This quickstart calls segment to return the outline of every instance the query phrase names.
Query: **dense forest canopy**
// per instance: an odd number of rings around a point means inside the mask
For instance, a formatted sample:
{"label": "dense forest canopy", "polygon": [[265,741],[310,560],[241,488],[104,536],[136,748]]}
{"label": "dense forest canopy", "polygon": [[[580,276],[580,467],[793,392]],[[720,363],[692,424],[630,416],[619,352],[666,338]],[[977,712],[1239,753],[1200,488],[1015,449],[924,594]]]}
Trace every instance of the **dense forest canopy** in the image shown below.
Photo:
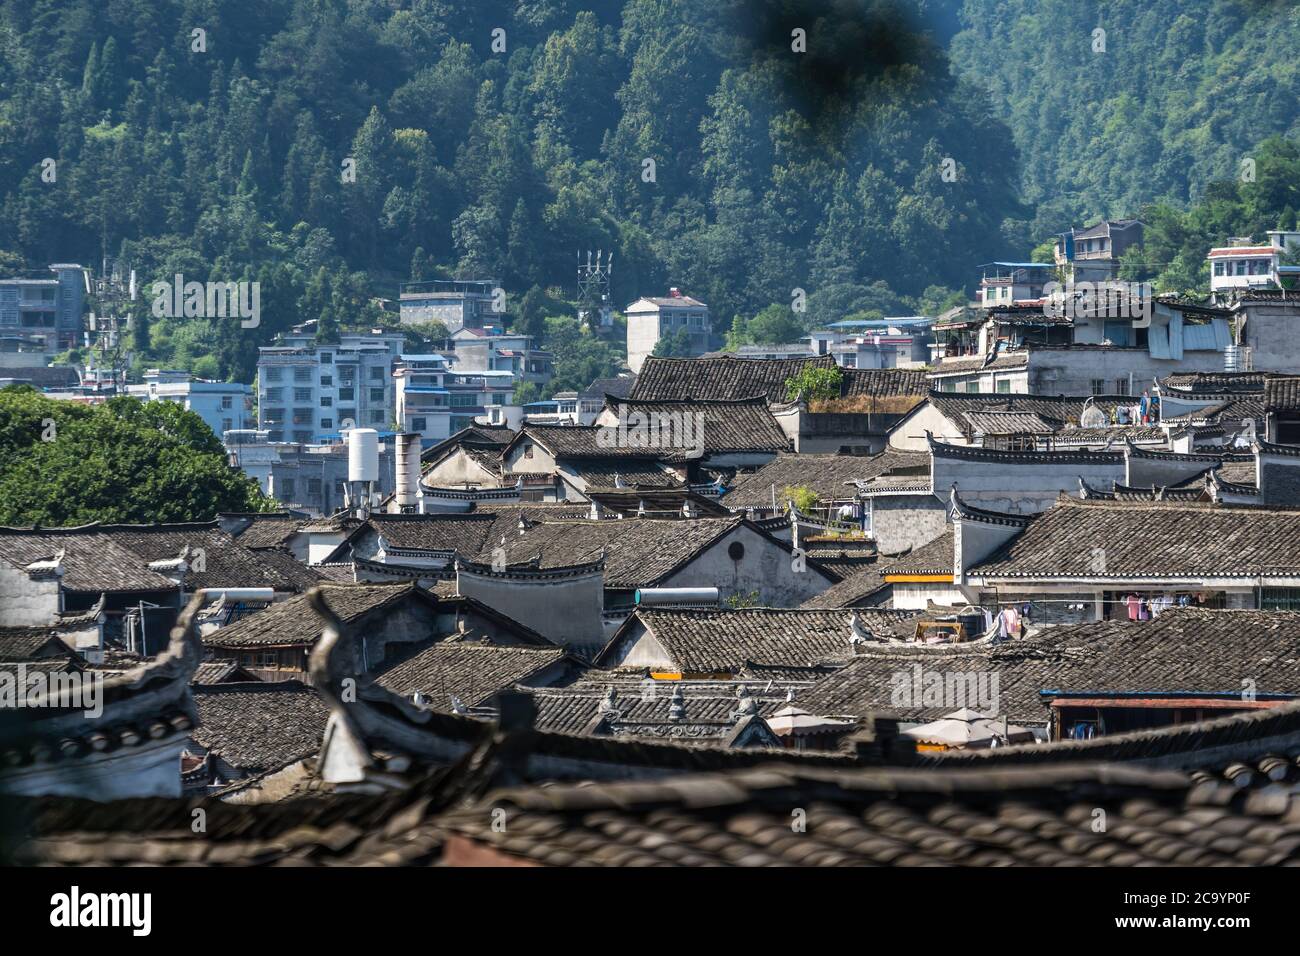
{"label": "dense forest canopy", "polygon": [[[733,345],[853,315],[932,312],[960,298],[984,260],[1024,256],[1044,237],[1087,215],[1133,215],[1143,203],[1200,201],[1270,134],[1296,133],[1298,19],[1292,4],[1241,0],[910,0],[1,0],[0,5],[0,269],[123,255],[147,282],[182,272],[187,280],[260,280],[263,322],[256,330],[221,321],[154,319],[142,305],[133,333],[138,362],[164,360],[216,376],[250,380],[258,347],[295,322],[320,318],[325,330],[384,318],[372,301],[411,276],[500,278],[521,328],[565,341],[559,380],[574,388],[590,370],[608,374],[617,352],[561,318],[574,293],[577,249],[613,249],[615,305],[677,285],[706,302]],[[790,324],[769,308],[788,305],[804,289],[808,307]],[[1096,22],[1109,23],[1107,54],[1090,52]]]}

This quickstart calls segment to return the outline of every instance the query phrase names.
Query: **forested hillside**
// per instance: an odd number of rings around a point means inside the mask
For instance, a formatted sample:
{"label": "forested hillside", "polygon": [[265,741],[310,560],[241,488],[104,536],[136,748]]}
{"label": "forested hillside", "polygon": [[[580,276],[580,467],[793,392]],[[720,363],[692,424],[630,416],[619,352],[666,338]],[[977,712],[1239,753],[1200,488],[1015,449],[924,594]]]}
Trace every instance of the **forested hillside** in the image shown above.
{"label": "forested hillside", "polygon": [[[295,322],[321,317],[325,329],[383,318],[370,299],[393,296],[404,278],[499,277],[522,329],[565,342],[560,383],[610,369],[615,353],[566,321],[577,249],[615,250],[615,304],[677,285],[709,303],[722,330],[738,315],[733,343],[862,312],[935,311],[970,286],[979,262],[1024,255],[1047,235],[1087,215],[1132,214],[1146,201],[1198,199],[1271,133],[1295,132],[1300,24],[1293,3],[1238,0],[712,0],[0,0],[0,271],[124,254],[147,283],[158,277],[261,281],[262,326],[139,317],[134,331],[137,360],[198,367],[206,374],[250,380],[258,346]],[[749,334],[745,323],[774,304],[788,307],[794,288],[807,290],[809,309],[788,323],[769,310]],[[1090,52],[1095,22],[1107,24],[1107,53]],[[806,31],[806,52],[795,52],[793,30]]]}
{"label": "forested hillside", "polygon": [[1025,198],[1037,206],[1036,231],[1042,237],[1075,220],[1135,215],[1145,203],[1164,200],[1180,204],[1205,198],[1213,181],[1239,178],[1242,160],[1256,157],[1259,143],[1276,134],[1300,140],[1300,4],[1292,0],[955,0],[963,28],[950,43],[955,71],[980,83],[992,94],[996,114],[1009,124],[1022,157]]}
{"label": "forested hillside", "polygon": [[[954,288],[968,281],[972,265],[1015,246],[1002,240],[1004,221],[1027,218],[1015,196],[1016,157],[1009,137],[977,89],[953,79],[925,6],[889,0],[751,3],[740,0],[390,0],[5,0],[0,11],[0,245],[7,262],[96,261],[104,252],[125,254],[143,275],[261,279],[263,323],[256,332],[194,321],[139,330],[138,340],[179,359],[212,353],[222,375],[250,376],[257,346],[279,328],[323,313],[342,322],[364,317],[369,294],[394,295],[399,278],[494,275],[518,297],[535,286],[571,293],[578,248],[614,249],[617,304],[676,283],[709,302],[722,324],[809,290],[809,320],[866,309],[905,310],[931,286]],[[793,28],[807,30],[807,53],[791,51]],[[56,159],[57,181],[42,181],[45,158]],[[342,163],[355,158],[356,181],[345,183]]]}

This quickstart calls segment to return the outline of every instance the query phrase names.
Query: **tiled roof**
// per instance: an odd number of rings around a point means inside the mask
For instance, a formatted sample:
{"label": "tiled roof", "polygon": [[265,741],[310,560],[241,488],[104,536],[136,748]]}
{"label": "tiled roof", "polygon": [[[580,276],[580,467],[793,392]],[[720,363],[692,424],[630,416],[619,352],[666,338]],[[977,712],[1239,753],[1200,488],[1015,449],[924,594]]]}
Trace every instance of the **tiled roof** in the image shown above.
{"label": "tiled roof", "polygon": [[695,493],[684,487],[676,488],[652,489],[587,490],[587,495],[606,511],[626,515],[636,515],[643,505],[645,512],[653,514],[680,514],[688,504],[695,509],[699,517],[729,517],[730,511],[716,500]]}
{"label": "tiled roof", "polygon": [[1116,406],[1133,404],[1135,399],[1129,396],[1057,396],[1030,394],[998,394],[994,393],[972,394],[932,391],[927,396],[928,402],[946,418],[965,430],[968,425],[966,413],[1007,412],[1019,412],[1038,416],[1047,421],[1057,420],[1077,426],[1086,403],[1091,397],[1093,405],[1108,415]]}
{"label": "tiled roof", "polygon": [[77,369],[72,366],[56,365],[52,366],[0,366],[0,380],[13,380],[30,384],[37,389],[74,387],[80,384],[80,377]]}
{"label": "tiled roof", "polygon": [[763,396],[769,402],[785,402],[789,398],[785,384],[786,380],[796,376],[806,367],[830,369],[837,367],[833,357],[785,359],[695,358],[664,358],[650,355],[645,361],[631,394],[632,399],[650,401],[671,401],[695,399],[734,400]]}
{"label": "tiled roof", "polygon": [[329,708],[313,689],[297,681],[195,685],[192,690],[201,722],[191,735],[196,744],[210,751],[218,751],[227,762],[251,774],[274,769],[319,752]]}
{"label": "tiled roof", "polygon": [[[656,781],[503,790],[491,795],[492,803],[449,812],[440,820],[445,833],[536,865],[666,866],[1008,866],[1275,865],[1300,859],[1300,823],[1295,822],[1300,797],[1252,798],[1225,786],[1193,787],[1182,774],[1126,767],[1082,766],[955,773],[893,770],[837,771],[776,767]],[[792,833],[792,806],[806,808],[806,829]],[[502,808],[509,825],[495,828],[489,806]],[[1097,831],[1098,808],[1106,813],[1107,827]]]}
{"label": "tiled roof", "polygon": [[[1300,573],[1300,512],[1226,508],[1186,503],[1123,504],[1104,501],[1081,501],[1062,496],[1055,507],[1033,518],[1027,529],[988,559],[967,570],[970,575],[992,577],[1166,578]],[[1104,556],[1104,565],[1097,561],[1098,548]]]}
{"label": "tiled roof", "polygon": [[288,513],[280,512],[250,516],[250,523],[235,536],[241,545],[251,549],[283,547],[290,538],[306,523],[303,519]]}
{"label": "tiled roof", "polygon": [[882,595],[889,586],[885,581],[883,576],[890,563],[876,562],[844,574],[841,580],[802,604],[801,609],[832,609],[856,607],[873,600],[873,595]]}
{"label": "tiled roof", "polygon": [[828,454],[780,454],[754,472],[737,473],[721,501],[731,508],[771,507],[772,487],[775,486],[778,508],[783,506],[783,489],[787,487],[809,487],[823,500],[852,499],[856,493],[855,487],[849,483],[883,474],[895,468],[928,466],[928,454],[885,451],[870,457]]}
{"label": "tiled roof", "polygon": [[606,459],[584,459],[563,462],[567,471],[583,480],[588,488],[614,488],[616,481],[628,488],[641,487],[667,489],[682,486],[674,474],[651,460],[634,458]]}
{"label": "tiled roof", "polygon": [[[13,859],[20,864],[256,864],[425,866],[457,861],[457,838],[534,865],[798,866],[1051,865],[1159,866],[1276,865],[1300,859],[1297,797],[1191,783],[1183,773],[1099,764],[977,770],[829,769],[733,751],[728,760],[757,764],[746,769],[645,780],[516,787],[496,790],[461,808],[446,810],[458,788],[456,777],[438,773],[409,791],[373,796],[338,796],[255,806],[207,801],[207,830],[193,834],[190,802],[158,799],[109,804],[55,798],[6,806],[28,822],[14,844]],[[791,807],[806,808],[806,827],[799,833],[791,827]],[[494,808],[505,809],[507,827],[494,827]],[[1101,831],[1094,826],[1100,808],[1109,824]],[[636,745],[610,740],[603,745],[629,750]]]}
{"label": "tiled roof", "polygon": [[954,542],[952,526],[947,524],[943,534],[929,543],[913,549],[910,553],[899,558],[881,571],[882,575],[909,575],[942,573],[953,574]]}
{"label": "tiled roof", "polygon": [[945,375],[986,370],[994,370],[1025,367],[1028,363],[1028,352],[1022,352],[998,355],[993,361],[986,364],[986,356],[978,356],[946,357],[940,360],[939,365],[929,372],[931,378]]}
{"label": "tiled roof", "polygon": [[530,439],[539,443],[558,459],[621,459],[625,458],[649,460],[660,457],[659,452],[653,449],[624,447],[612,441],[606,446],[599,445],[600,429],[596,426],[526,424],[520,432],[517,441]]}
{"label": "tiled roof", "polygon": [[281,577],[291,586],[283,589],[298,592],[303,592],[326,578],[314,568],[299,561],[289,551],[273,548],[263,548],[254,552],[259,562]]}
{"label": "tiled roof", "polygon": [[[321,634],[323,622],[310,608],[306,595],[296,595],[204,636],[204,644],[213,647],[295,646],[314,644]],[[329,606],[346,622],[353,622],[374,611],[400,601],[426,594],[413,583],[387,584],[351,584],[325,583],[320,586]]]}
{"label": "tiled roof", "polygon": [[[547,521],[530,528],[521,535],[516,533],[507,536],[505,547],[509,564],[524,563],[538,557],[540,569],[571,567],[590,562],[605,554],[605,587],[610,588],[634,588],[654,585],[696,556],[700,551],[740,525],[744,519],[738,516],[730,518],[671,519],[634,518],[574,521]],[[483,558],[488,561],[497,541],[489,541]]]}
{"label": "tiled roof", "polygon": [[[883,640],[911,633],[916,612],[879,609],[839,610],[750,608],[746,609],[639,609],[635,615],[662,647],[682,673],[738,673],[747,663],[806,667],[845,659],[853,653],[851,619],[856,612],[862,628]],[[596,665],[613,663],[612,652],[621,639],[617,635],[595,660]],[[626,623],[619,633],[626,633],[631,625]]]}
{"label": "tiled roof", "polygon": [[468,708],[483,705],[500,690],[527,680],[529,676],[564,659],[565,651],[559,647],[532,647],[508,646],[451,640],[440,640],[426,646],[396,664],[376,672],[375,679],[379,684],[408,699],[418,691],[429,699],[429,706],[436,710],[450,712],[452,694]]}
{"label": "tiled roof", "polygon": [[208,524],[144,526],[103,526],[103,530],[147,562],[174,558],[187,546],[192,553],[203,550],[204,571],[195,570],[193,558],[185,579],[186,589],[213,587],[272,587],[278,591],[300,592],[304,583],[310,585],[313,579],[309,571],[289,565],[287,573],[281,570],[282,562],[276,557],[266,559],[238,542],[214,523]]}
{"label": "tiled roof", "polygon": [[1227,391],[1259,391],[1265,388],[1266,382],[1275,376],[1275,373],[1254,371],[1248,372],[1214,372],[1194,371],[1172,373],[1161,381],[1161,385],[1182,392],[1208,392],[1212,394]]}
{"label": "tiled roof", "polygon": [[33,626],[0,626],[0,661],[9,661],[14,662],[34,660],[38,657],[67,657],[73,652],[58,636],[57,632],[53,627]]}
{"label": "tiled roof", "polygon": [[[647,421],[654,422],[649,416],[667,416],[662,421],[674,421],[685,415],[702,415],[702,433],[697,435],[707,456],[733,452],[774,453],[790,449],[790,440],[768,410],[766,399],[760,397],[747,400],[648,401],[611,399],[607,407],[620,415],[626,414],[630,423],[638,412],[647,417]],[[680,458],[685,450],[673,447],[660,457]]]}
{"label": "tiled roof", "polygon": [[421,460],[426,463],[436,461],[455,448],[460,447],[469,451],[498,452],[509,444],[516,434],[514,430],[504,426],[493,426],[473,425],[463,429],[422,451]]}
{"label": "tiled roof", "polygon": [[[279,591],[299,591],[311,573],[284,564],[275,558],[265,560],[213,523],[183,523],[160,525],[91,525],[66,529],[0,529],[0,557],[21,568],[35,561],[51,559],[57,552],[64,551],[64,585],[68,590],[90,592],[176,590],[176,584],[165,575],[148,567],[149,562],[176,559],[186,547],[190,552],[190,568],[185,577],[186,588],[223,587],[272,587]],[[202,552],[203,571],[197,570],[196,552]]]}
{"label": "tiled roof", "polygon": [[926,369],[871,369],[843,368],[842,376],[841,396],[845,398],[864,396],[886,396],[907,395],[924,396],[928,390]]}
{"label": "tiled roof", "polygon": [[1174,607],[1148,622],[1108,621],[1044,628],[1037,635],[992,645],[984,641],[934,646],[863,645],[843,668],[823,678],[801,696],[800,706],[821,716],[862,716],[885,711],[910,721],[934,720],[955,708],[951,699],[943,706],[926,706],[922,699],[900,701],[894,693],[898,675],[910,676],[919,666],[923,682],[925,673],[998,675],[998,707],[1012,722],[1041,725],[1049,714],[1041,691],[1057,691],[1070,696],[1198,694],[1241,698],[1244,680],[1253,680],[1257,695],[1300,695],[1300,612],[1218,611]]}
{"label": "tiled roof", "polygon": [[1300,377],[1272,378],[1265,384],[1264,395],[1264,406],[1269,411],[1300,411]]}
{"label": "tiled roof", "polygon": [[[746,711],[767,717],[787,704],[787,691],[808,686],[809,680],[797,683],[768,681],[661,681],[621,678],[592,671],[584,682],[567,687],[538,688],[527,691],[537,708],[537,728],[562,733],[672,740],[676,742],[719,741],[729,737]],[[741,694],[750,699],[742,705]]]}
{"label": "tiled roof", "polygon": [[232,678],[242,682],[246,682],[252,679],[251,675],[247,675],[235,660],[210,660],[199,664],[191,681],[192,684],[216,684],[232,682]]}
{"label": "tiled roof", "polygon": [[629,397],[636,383],[637,375],[626,375],[610,378],[595,379],[589,386],[580,393],[581,398],[593,401],[603,401],[606,396]]}
{"label": "tiled roof", "polygon": [[175,591],[178,585],[162,574],[149,570],[140,556],[94,525],[79,529],[37,530],[0,528],[0,557],[21,569],[34,562],[51,560],[59,551],[64,551],[62,584],[67,590],[93,593],[131,591]]}
{"label": "tiled roof", "polygon": [[1061,430],[1066,422],[1059,418],[1048,418],[1036,412],[991,410],[964,411],[962,415],[971,432],[986,435],[1002,435],[1020,433],[1029,433],[1043,435],[1049,435]]}
{"label": "tiled roof", "polygon": [[[484,547],[498,519],[495,512],[474,512],[464,514],[424,515],[371,514],[367,521],[349,536],[349,542],[357,541],[364,534],[379,535],[390,548],[441,551],[454,551],[467,556],[478,554]],[[340,551],[349,543],[345,542]]]}
{"label": "tiled roof", "polygon": [[1117,464],[1124,462],[1124,453],[1120,451],[1095,451],[1087,449],[1065,449],[1049,451],[1013,451],[972,446],[950,444],[931,439],[929,444],[933,456],[954,459],[1009,464],[1056,464],[1065,467],[1077,464]]}

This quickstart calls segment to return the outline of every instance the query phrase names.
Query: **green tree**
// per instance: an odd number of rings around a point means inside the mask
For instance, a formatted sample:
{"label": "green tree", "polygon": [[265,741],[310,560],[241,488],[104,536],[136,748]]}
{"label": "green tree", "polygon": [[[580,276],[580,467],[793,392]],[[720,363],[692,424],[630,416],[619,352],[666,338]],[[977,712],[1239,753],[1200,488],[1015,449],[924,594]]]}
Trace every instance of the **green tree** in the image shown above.
{"label": "green tree", "polygon": [[137,523],[211,520],[220,511],[256,511],[274,508],[250,478],[229,465],[219,440],[198,415],[170,402],[143,402],[126,396],[94,407],[47,399],[30,387],[13,386],[0,390],[0,524],[62,526],[96,521]]}

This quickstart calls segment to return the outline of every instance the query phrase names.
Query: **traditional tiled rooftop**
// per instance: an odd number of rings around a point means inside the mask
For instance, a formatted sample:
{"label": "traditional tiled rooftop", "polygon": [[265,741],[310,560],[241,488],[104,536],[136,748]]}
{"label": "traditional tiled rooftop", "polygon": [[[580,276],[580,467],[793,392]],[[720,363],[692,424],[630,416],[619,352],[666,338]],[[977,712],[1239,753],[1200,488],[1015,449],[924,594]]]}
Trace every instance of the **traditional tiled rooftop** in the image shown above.
{"label": "traditional tiled rooftop", "polygon": [[500,691],[554,666],[565,658],[566,652],[560,647],[507,646],[454,640],[440,640],[423,647],[400,661],[378,671],[375,676],[379,684],[398,694],[408,698],[418,692],[424,695],[433,709],[451,713],[453,697],[466,707],[477,707],[486,703]]}
{"label": "traditional tiled rooftop", "polygon": [[[1162,578],[1207,576],[1236,577],[1300,572],[1300,512],[1218,507],[1202,504],[1154,502],[1144,505],[1097,501],[1081,501],[1062,496],[1055,507],[1035,517],[1023,533],[990,557],[967,570],[970,575],[988,577]],[[1096,569],[1095,548],[1105,551],[1104,571]]]}
{"label": "traditional tiled rooftop", "polygon": [[650,356],[645,361],[631,394],[632,399],[648,401],[674,401],[692,399],[723,400],[733,401],[761,396],[771,403],[789,400],[785,380],[797,376],[803,368],[833,369],[837,367],[832,356],[794,359],[745,359],[725,357],[711,358],[665,358]]}

